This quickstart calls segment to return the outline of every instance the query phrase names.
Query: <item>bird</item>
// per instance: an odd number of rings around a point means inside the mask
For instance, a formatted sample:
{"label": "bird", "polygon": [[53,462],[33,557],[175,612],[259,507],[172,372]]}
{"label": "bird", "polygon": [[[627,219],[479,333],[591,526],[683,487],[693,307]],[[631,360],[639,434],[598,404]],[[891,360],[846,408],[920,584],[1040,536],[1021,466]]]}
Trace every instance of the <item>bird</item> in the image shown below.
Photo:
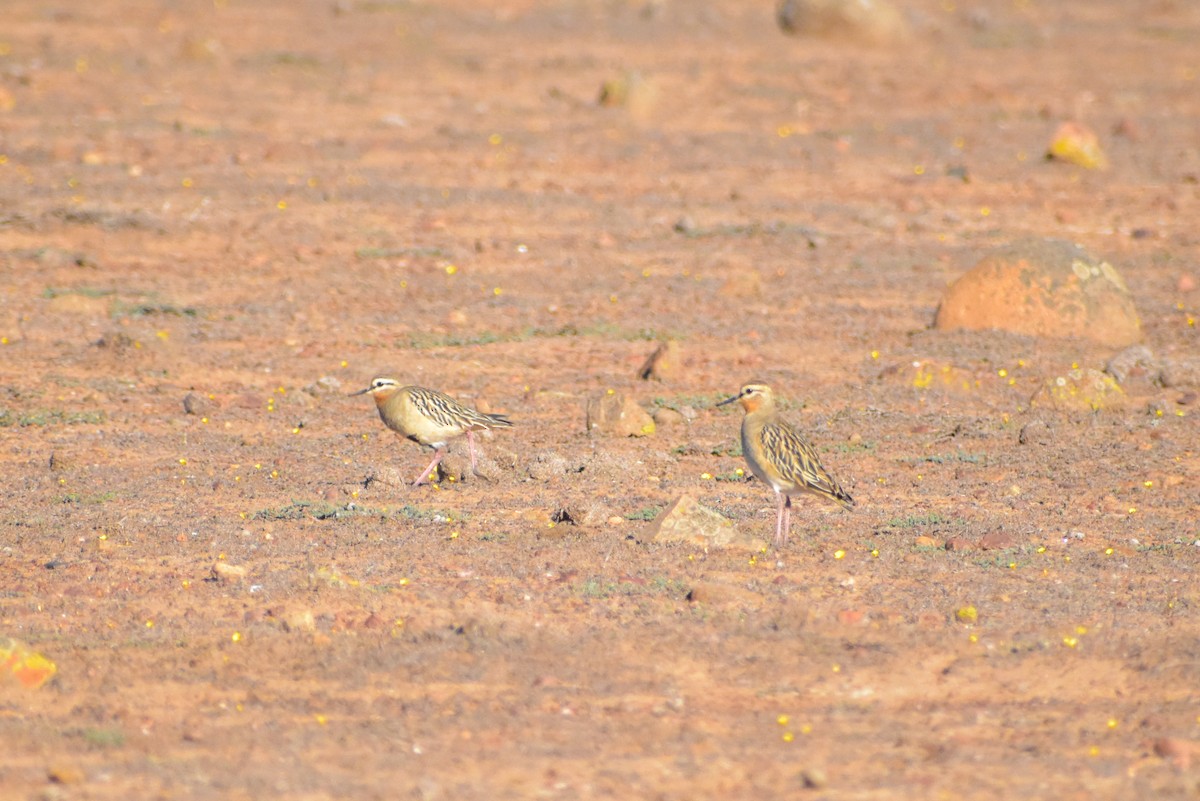
{"label": "bird", "polygon": [[763,383],[749,383],[742,386],[738,394],[716,404],[721,406],[738,401],[745,411],[741,429],[743,454],[752,473],[775,491],[777,503],[777,522],[774,544],[777,549],[787,544],[790,525],[791,496],[806,493],[833,500],[849,510],[856,502],[824,468],[812,447],[794,427],[780,417],[771,387]]}
{"label": "bird", "polygon": [[469,448],[472,473],[477,476],[483,476],[478,472],[473,431],[513,426],[507,415],[483,413],[466,406],[444,393],[415,385],[403,386],[392,377],[379,376],[372,379],[368,388],[352,393],[351,397],[370,393],[375,402],[380,416],[385,426],[408,439],[435,450],[434,458],[412,485],[419,486],[429,477],[442,460],[449,442],[465,434]]}

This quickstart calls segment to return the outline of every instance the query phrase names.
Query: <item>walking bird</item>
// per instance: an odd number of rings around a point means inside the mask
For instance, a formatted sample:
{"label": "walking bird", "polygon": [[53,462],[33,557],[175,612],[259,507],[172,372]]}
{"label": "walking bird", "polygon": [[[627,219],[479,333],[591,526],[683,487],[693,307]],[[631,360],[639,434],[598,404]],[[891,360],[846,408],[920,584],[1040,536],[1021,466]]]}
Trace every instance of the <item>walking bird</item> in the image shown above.
{"label": "walking bird", "polygon": [[351,395],[370,394],[375,401],[380,417],[386,427],[411,440],[435,450],[434,458],[412,485],[417,487],[426,480],[443,459],[449,441],[465,434],[469,448],[472,474],[479,477],[474,440],[474,431],[503,427],[512,427],[507,415],[482,413],[464,405],[444,393],[418,386],[403,386],[393,378],[381,376],[373,379],[368,387]]}

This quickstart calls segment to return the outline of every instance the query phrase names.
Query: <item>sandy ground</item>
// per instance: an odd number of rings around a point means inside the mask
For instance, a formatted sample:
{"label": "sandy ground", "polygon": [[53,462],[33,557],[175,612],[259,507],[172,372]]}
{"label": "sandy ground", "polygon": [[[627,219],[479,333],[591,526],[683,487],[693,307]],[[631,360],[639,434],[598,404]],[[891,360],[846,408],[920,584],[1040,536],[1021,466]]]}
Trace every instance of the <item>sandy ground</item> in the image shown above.
{"label": "sandy ground", "polygon": [[[784,37],[767,2],[584,2],[36,2],[13,0],[0,29],[0,631],[55,661],[58,675],[37,690],[0,680],[0,796],[43,799],[954,798],[1197,798],[1200,779],[1198,308],[1200,304],[1200,7],[1185,1],[903,3],[911,37],[885,44]],[[1029,404],[1041,386],[1074,368],[1103,370],[1114,352],[1088,343],[930,329],[943,288],[990,249],[1027,235],[1065,238],[1112,262],[1131,286],[1153,363],[1124,377],[1124,402],[1097,412]],[[644,543],[645,522],[686,492],[753,535],[769,536],[775,521],[771,492],[738,476],[737,408],[712,406],[752,377],[771,381],[859,510],[801,501],[782,552]],[[346,397],[380,373],[443,390],[517,423],[482,440],[491,477],[408,488],[430,456],[383,429],[369,399]],[[684,413],[644,439],[586,433],[585,401],[609,390]],[[1042,158],[1056,127],[1070,119],[1097,131],[1111,167],[1093,171]],[[659,340],[679,342],[679,369],[659,382],[635,376]]]}

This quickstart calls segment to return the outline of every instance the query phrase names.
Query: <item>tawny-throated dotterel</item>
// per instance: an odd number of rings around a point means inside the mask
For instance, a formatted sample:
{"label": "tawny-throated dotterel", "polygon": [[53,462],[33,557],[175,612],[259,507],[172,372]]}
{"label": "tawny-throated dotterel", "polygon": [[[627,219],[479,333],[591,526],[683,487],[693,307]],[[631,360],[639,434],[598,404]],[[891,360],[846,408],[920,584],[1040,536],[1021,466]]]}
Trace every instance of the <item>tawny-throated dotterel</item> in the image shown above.
{"label": "tawny-throated dotterel", "polygon": [[404,386],[394,379],[383,375],[372,379],[368,387],[351,395],[370,394],[375,401],[381,419],[386,426],[406,438],[435,450],[434,458],[412,485],[417,487],[426,480],[443,459],[449,442],[465,434],[469,449],[472,473],[477,476],[483,475],[478,473],[473,431],[512,426],[506,415],[483,413],[464,405],[444,393],[418,386]]}
{"label": "tawny-throated dotterel", "polygon": [[806,493],[829,499],[849,508],[855,504],[854,500],[822,466],[815,451],[797,430],[779,415],[771,387],[762,383],[748,383],[742,387],[738,394],[717,404],[719,406],[738,401],[745,410],[741,431],[743,454],[753,474],[773,489],[777,499],[777,523],[774,544],[778,548],[787,544],[790,525],[791,496]]}

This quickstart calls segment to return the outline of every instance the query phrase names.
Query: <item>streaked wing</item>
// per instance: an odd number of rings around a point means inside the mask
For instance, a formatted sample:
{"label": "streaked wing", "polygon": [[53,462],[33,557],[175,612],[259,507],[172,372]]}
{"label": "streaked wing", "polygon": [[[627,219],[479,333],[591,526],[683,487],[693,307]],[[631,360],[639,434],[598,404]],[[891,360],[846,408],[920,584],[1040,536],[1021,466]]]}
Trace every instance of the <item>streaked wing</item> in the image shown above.
{"label": "streaked wing", "polygon": [[821,465],[815,452],[797,431],[785,422],[771,422],[764,425],[761,432],[762,444],[766,457],[785,479],[803,487],[809,491],[829,498],[845,505],[854,505],[853,499]]}
{"label": "streaked wing", "polygon": [[449,396],[437,391],[414,386],[411,391],[411,401],[421,414],[438,425],[448,428],[459,428],[464,430],[474,428],[489,428],[499,426],[512,426],[504,415],[487,415],[465,406]]}

